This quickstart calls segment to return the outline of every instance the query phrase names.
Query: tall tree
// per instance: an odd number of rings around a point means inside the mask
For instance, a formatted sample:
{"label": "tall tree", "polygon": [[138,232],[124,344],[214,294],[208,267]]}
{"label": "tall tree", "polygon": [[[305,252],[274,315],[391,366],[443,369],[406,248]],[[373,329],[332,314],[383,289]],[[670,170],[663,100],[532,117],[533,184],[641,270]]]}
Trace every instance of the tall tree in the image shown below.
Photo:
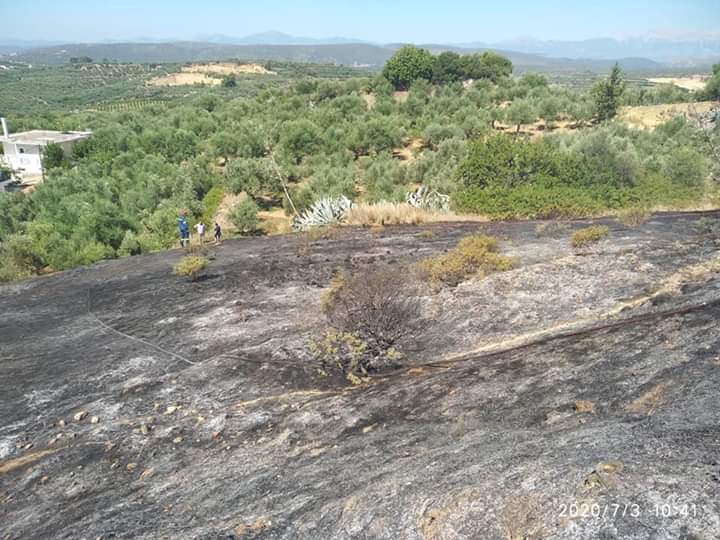
{"label": "tall tree", "polygon": [[43,171],[46,172],[54,168],[64,166],[68,163],[64,154],[63,148],[57,144],[51,143],[44,147],[41,160]]}
{"label": "tall tree", "polygon": [[435,60],[433,56],[428,50],[415,47],[411,45],[407,45],[402,47],[387,61],[383,70],[383,76],[392,84],[395,89],[402,90],[407,89],[411,83],[417,80],[430,80],[432,77]]}
{"label": "tall tree", "polygon": [[615,117],[619,107],[620,99],[625,89],[625,85],[619,65],[616,63],[612,69],[607,79],[599,82],[593,87],[592,92],[595,105],[597,119],[601,122],[609,120]]}
{"label": "tall tree", "polygon": [[705,94],[708,99],[720,99],[720,63],[713,66],[713,76],[707,81],[705,89]]}

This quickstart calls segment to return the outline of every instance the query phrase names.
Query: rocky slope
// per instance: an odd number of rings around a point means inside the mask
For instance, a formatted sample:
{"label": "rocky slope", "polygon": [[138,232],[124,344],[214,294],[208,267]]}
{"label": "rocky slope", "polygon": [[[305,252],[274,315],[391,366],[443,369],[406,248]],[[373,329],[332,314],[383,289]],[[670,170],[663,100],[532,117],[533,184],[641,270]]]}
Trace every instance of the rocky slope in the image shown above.
{"label": "rocky slope", "polygon": [[[720,538],[720,272],[718,215],[659,215],[636,229],[609,222],[610,238],[580,252],[572,250],[566,238],[537,237],[534,223],[458,224],[342,230],[325,239],[291,236],[228,242],[215,250],[206,276],[193,284],[171,275],[171,266],[183,255],[177,251],[110,262],[0,288],[0,538],[421,538],[425,539]],[[503,251],[517,258],[517,269],[439,291],[425,290],[423,300],[428,322],[407,348],[403,365],[360,386],[320,376],[305,344],[328,328],[320,313],[320,294],[337,267],[359,271],[382,262],[404,271],[405,265],[452,247],[460,237],[481,230],[499,237]]]}

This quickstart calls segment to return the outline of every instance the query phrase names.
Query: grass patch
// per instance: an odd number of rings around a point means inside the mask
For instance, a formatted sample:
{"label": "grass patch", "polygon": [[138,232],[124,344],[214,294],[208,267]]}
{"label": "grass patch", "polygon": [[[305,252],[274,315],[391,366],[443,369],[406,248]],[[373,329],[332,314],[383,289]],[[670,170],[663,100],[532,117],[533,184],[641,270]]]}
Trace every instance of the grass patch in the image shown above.
{"label": "grass patch", "polygon": [[642,208],[630,208],[617,213],[617,221],[622,224],[628,227],[636,227],[641,225],[649,219],[651,215],[650,212]]}
{"label": "grass patch", "polygon": [[368,227],[399,224],[410,225],[446,221],[480,221],[484,219],[479,216],[463,216],[446,212],[436,212],[420,209],[406,203],[396,203],[383,202],[372,204],[355,204],[349,212],[345,221],[347,224]]}
{"label": "grass patch", "polygon": [[609,235],[609,228],[606,226],[592,226],[587,228],[579,229],[572,234],[570,239],[571,245],[575,248],[582,248],[597,242],[605,238]]}
{"label": "grass patch", "polygon": [[494,237],[483,235],[473,235],[461,239],[457,246],[447,253],[440,256],[427,258],[420,263],[421,272],[429,281],[450,286],[455,286],[473,276],[482,277],[493,272],[511,270],[515,265],[514,259],[498,253],[498,242]]}
{"label": "grass patch", "polygon": [[193,281],[197,279],[202,271],[208,266],[209,262],[207,258],[191,255],[182,258],[179,263],[174,266],[173,271],[174,274],[181,277],[186,277]]}

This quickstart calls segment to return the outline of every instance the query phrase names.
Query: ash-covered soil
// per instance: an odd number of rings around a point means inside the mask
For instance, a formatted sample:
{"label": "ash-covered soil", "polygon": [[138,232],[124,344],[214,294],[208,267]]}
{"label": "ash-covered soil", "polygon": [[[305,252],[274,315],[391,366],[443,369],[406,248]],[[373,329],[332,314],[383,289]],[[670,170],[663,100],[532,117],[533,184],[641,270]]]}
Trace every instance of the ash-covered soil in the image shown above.
{"label": "ash-covered soil", "polygon": [[[206,276],[193,284],[170,274],[182,252],[133,257],[0,288],[0,538],[148,538],[651,539],[717,539],[720,533],[720,238],[707,226],[718,214],[667,214],[631,229],[608,220],[610,238],[580,252],[572,250],[567,238],[538,238],[534,222],[387,227],[380,231],[344,229],[325,239],[291,236],[227,242],[216,250]],[[338,268],[357,272],[382,262],[404,271],[408,264],[451,248],[461,236],[482,231],[499,237],[503,252],[517,258],[517,269],[439,291],[424,290],[423,304],[428,320],[406,349],[403,365],[356,387],[337,377],[321,378],[305,344],[328,329],[320,311],[320,295]]]}

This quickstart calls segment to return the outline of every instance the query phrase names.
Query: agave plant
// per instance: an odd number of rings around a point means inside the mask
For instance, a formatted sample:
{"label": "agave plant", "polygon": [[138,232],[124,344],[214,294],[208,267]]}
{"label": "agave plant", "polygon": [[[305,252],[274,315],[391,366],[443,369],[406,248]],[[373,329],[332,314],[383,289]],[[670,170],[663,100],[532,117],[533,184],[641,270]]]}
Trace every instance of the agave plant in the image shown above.
{"label": "agave plant", "polygon": [[325,197],[314,202],[311,207],[293,220],[292,226],[294,231],[303,231],[315,227],[325,226],[340,223],[347,217],[347,213],[351,208],[353,203],[345,196],[335,198]]}
{"label": "agave plant", "polygon": [[450,196],[439,193],[435,190],[431,190],[426,186],[420,186],[416,191],[407,193],[406,198],[406,202],[414,207],[426,210],[442,212],[447,212],[449,209]]}

